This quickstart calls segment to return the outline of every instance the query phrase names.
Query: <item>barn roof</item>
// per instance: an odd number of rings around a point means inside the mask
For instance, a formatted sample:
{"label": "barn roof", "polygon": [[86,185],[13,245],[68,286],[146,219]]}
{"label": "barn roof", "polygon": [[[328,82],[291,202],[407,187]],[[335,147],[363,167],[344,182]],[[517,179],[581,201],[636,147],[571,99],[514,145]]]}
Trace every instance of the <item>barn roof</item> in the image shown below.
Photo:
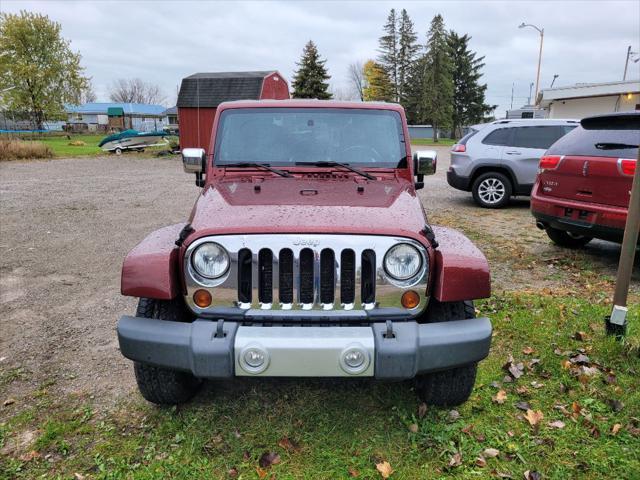
{"label": "barn roof", "polygon": [[248,72],[223,72],[197,73],[183,79],[178,97],[177,107],[198,107],[209,108],[216,107],[221,103],[226,101],[237,100],[260,99],[263,80],[266,76],[277,72],[273,71],[250,71]]}

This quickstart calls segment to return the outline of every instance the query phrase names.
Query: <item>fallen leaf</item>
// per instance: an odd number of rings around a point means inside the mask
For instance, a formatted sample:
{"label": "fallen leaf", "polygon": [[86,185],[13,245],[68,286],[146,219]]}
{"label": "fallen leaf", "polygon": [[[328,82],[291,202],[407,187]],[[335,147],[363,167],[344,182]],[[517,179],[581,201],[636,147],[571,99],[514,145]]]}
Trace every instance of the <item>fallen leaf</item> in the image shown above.
{"label": "fallen leaf", "polygon": [[250,459],[250,454],[248,450],[245,450],[243,453],[243,459],[246,461]]}
{"label": "fallen leaf", "polygon": [[486,460],[481,456],[480,456],[476,458],[475,462],[476,466],[480,467],[481,468],[485,467],[487,464]]}
{"label": "fallen leaf", "polygon": [[483,453],[484,456],[489,458],[493,458],[497,457],[500,453],[500,451],[494,448],[488,448],[484,450]]}
{"label": "fallen leaf", "polygon": [[565,427],[565,423],[559,420],[556,420],[547,424],[552,428],[562,429]]}
{"label": "fallen leaf", "polygon": [[359,477],[360,474],[359,471],[353,468],[349,468],[348,471],[350,477],[355,478]]}
{"label": "fallen leaf", "polygon": [[19,459],[24,462],[28,462],[36,458],[40,458],[41,454],[37,451],[36,450],[32,450],[20,456]]}
{"label": "fallen leaf", "polygon": [[448,421],[452,423],[453,422],[457,421],[460,417],[460,413],[456,410],[452,410],[448,412]]}
{"label": "fallen leaf", "polygon": [[239,473],[238,474],[238,470],[234,467],[232,467],[232,468],[228,470],[227,474],[229,477],[230,478],[237,478]]}
{"label": "fallen leaf", "polygon": [[414,423],[413,423],[409,425],[408,428],[411,433],[417,433],[419,429],[418,425]]}
{"label": "fallen leaf", "polygon": [[492,401],[499,404],[504,404],[507,398],[507,394],[505,390],[499,390],[496,395],[492,397]]}
{"label": "fallen leaf", "polygon": [[5,407],[11,405],[15,403],[15,399],[11,398],[7,398],[3,403],[4,408]]}
{"label": "fallen leaf", "polygon": [[275,452],[266,452],[259,458],[259,465],[263,468],[267,468],[273,465],[277,464],[281,462],[281,458],[279,454]]}
{"label": "fallen leaf", "polygon": [[618,423],[614,424],[611,430],[611,434],[614,435],[616,435],[619,431],[621,429],[622,425]]}
{"label": "fallen leaf", "polygon": [[499,472],[494,470],[494,474],[499,478],[509,479],[513,479],[512,475],[508,474],[510,473]]}
{"label": "fallen leaf", "polygon": [[539,389],[544,387],[544,384],[536,381],[532,381],[531,384],[532,387],[536,389]]}
{"label": "fallen leaf", "polygon": [[521,395],[526,396],[529,394],[529,391],[527,387],[523,385],[522,386],[518,386],[516,389],[516,392]]}
{"label": "fallen leaf", "polygon": [[580,341],[585,341],[588,339],[588,335],[583,331],[577,331],[573,336],[574,339]]}
{"label": "fallen leaf", "polygon": [[541,411],[537,410],[535,411],[530,409],[526,411],[525,418],[529,423],[531,426],[536,427],[544,417],[543,413]]}
{"label": "fallen leaf", "polygon": [[470,424],[461,429],[461,432],[471,436],[471,431],[473,430],[474,426],[473,424]]}
{"label": "fallen leaf", "polygon": [[75,472],[74,475],[74,480],[85,480],[86,477],[84,475],[77,472]]}
{"label": "fallen leaf", "polygon": [[450,459],[448,465],[449,467],[454,468],[460,466],[462,463],[462,455],[458,452],[456,452]]}
{"label": "fallen leaf", "polygon": [[283,437],[279,440],[278,444],[279,446],[289,452],[296,452],[300,450],[300,446],[299,443],[294,440],[293,440],[288,437]]}
{"label": "fallen leaf", "polygon": [[382,461],[382,462],[376,464],[376,468],[379,472],[382,478],[385,479],[389,478],[390,476],[393,472],[393,470],[390,464],[386,461]]}
{"label": "fallen leaf", "polygon": [[531,347],[529,346],[527,346],[523,348],[522,353],[526,355],[529,355],[535,352],[535,350]]}
{"label": "fallen leaf", "polygon": [[423,403],[420,404],[418,408],[418,416],[421,420],[426,414],[427,410],[427,404],[423,402]]}
{"label": "fallen leaf", "polygon": [[589,357],[581,353],[580,354],[570,357],[570,359],[571,363],[578,364],[587,364],[591,363]]}
{"label": "fallen leaf", "polygon": [[525,480],[538,480],[542,479],[542,475],[538,472],[528,470],[524,472],[524,476]]}
{"label": "fallen leaf", "polygon": [[258,475],[259,478],[262,479],[266,477],[268,473],[267,472],[267,471],[259,467],[256,467],[256,471]]}
{"label": "fallen leaf", "polygon": [[527,411],[531,409],[531,407],[529,403],[524,401],[520,401],[515,404],[516,408],[517,408],[526,412]]}

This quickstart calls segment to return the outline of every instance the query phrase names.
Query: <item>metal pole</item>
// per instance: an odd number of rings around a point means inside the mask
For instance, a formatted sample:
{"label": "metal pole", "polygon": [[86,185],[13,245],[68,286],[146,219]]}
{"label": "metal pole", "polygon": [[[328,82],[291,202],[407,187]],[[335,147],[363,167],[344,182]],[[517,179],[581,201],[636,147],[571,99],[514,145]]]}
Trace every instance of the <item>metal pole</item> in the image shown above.
{"label": "metal pole", "polygon": [[535,93],[534,102],[538,103],[537,102],[538,93],[539,89],[539,82],[541,66],[541,62],[543,45],[544,32],[544,28],[540,30],[540,43],[539,54],[537,72],[536,82]]}
{"label": "metal pole", "polygon": [[515,83],[513,81],[512,85],[511,96],[511,101],[510,108],[512,111],[513,107],[514,89],[514,87]]}
{"label": "metal pole", "polygon": [[628,63],[631,51],[631,45],[629,45],[627,51],[625,65],[623,77],[623,79],[621,80],[625,81],[626,79],[627,71],[628,67]]}
{"label": "metal pole", "polygon": [[606,320],[607,333],[621,336],[626,333],[627,298],[633,267],[637,242],[640,228],[640,148],[639,150],[632,185],[630,200],[618,267],[616,283],[613,300],[613,306],[611,317]]}

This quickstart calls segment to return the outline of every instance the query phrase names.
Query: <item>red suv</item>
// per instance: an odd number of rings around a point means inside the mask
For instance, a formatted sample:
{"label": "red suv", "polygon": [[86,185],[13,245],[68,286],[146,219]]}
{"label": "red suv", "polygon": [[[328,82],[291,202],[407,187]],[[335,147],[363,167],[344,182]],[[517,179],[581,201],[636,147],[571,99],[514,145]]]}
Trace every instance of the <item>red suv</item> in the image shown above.
{"label": "red suv", "polygon": [[545,230],[552,241],[561,246],[576,248],[583,246],[594,237],[617,242],[622,241],[630,198],[633,175],[636,167],[640,137],[640,112],[626,112],[617,116],[608,115],[607,129],[603,129],[601,116],[582,119],[580,126],[554,143],[540,160],[538,173],[531,197],[531,209],[538,227]]}

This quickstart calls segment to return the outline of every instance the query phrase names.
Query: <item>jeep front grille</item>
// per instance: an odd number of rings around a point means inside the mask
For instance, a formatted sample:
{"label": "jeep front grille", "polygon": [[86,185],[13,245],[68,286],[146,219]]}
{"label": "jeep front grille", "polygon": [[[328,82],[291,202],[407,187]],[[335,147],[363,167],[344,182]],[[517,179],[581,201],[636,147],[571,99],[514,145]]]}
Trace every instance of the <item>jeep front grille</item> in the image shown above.
{"label": "jeep front grille", "polygon": [[[411,313],[419,314],[426,305],[426,292],[428,276],[428,260],[425,249],[417,242],[406,238],[356,235],[230,235],[202,238],[192,243],[187,250],[184,262],[187,290],[186,301],[195,313],[202,314],[223,307],[235,307],[246,310],[252,309],[267,310],[323,310],[369,310],[379,307],[400,307],[400,295],[409,288],[419,292],[423,300]],[[385,253],[394,245],[403,242],[415,245],[423,257],[423,267],[417,276],[406,282],[398,282],[387,275],[382,265]],[[214,241],[223,246],[229,254],[231,266],[223,277],[213,280],[202,278],[193,270],[190,259],[191,253],[197,246],[206,241]],[[213,300],[211,307],[204,309],[195,306],[192,299],[193,293],[200,288],[210,289]]]}

